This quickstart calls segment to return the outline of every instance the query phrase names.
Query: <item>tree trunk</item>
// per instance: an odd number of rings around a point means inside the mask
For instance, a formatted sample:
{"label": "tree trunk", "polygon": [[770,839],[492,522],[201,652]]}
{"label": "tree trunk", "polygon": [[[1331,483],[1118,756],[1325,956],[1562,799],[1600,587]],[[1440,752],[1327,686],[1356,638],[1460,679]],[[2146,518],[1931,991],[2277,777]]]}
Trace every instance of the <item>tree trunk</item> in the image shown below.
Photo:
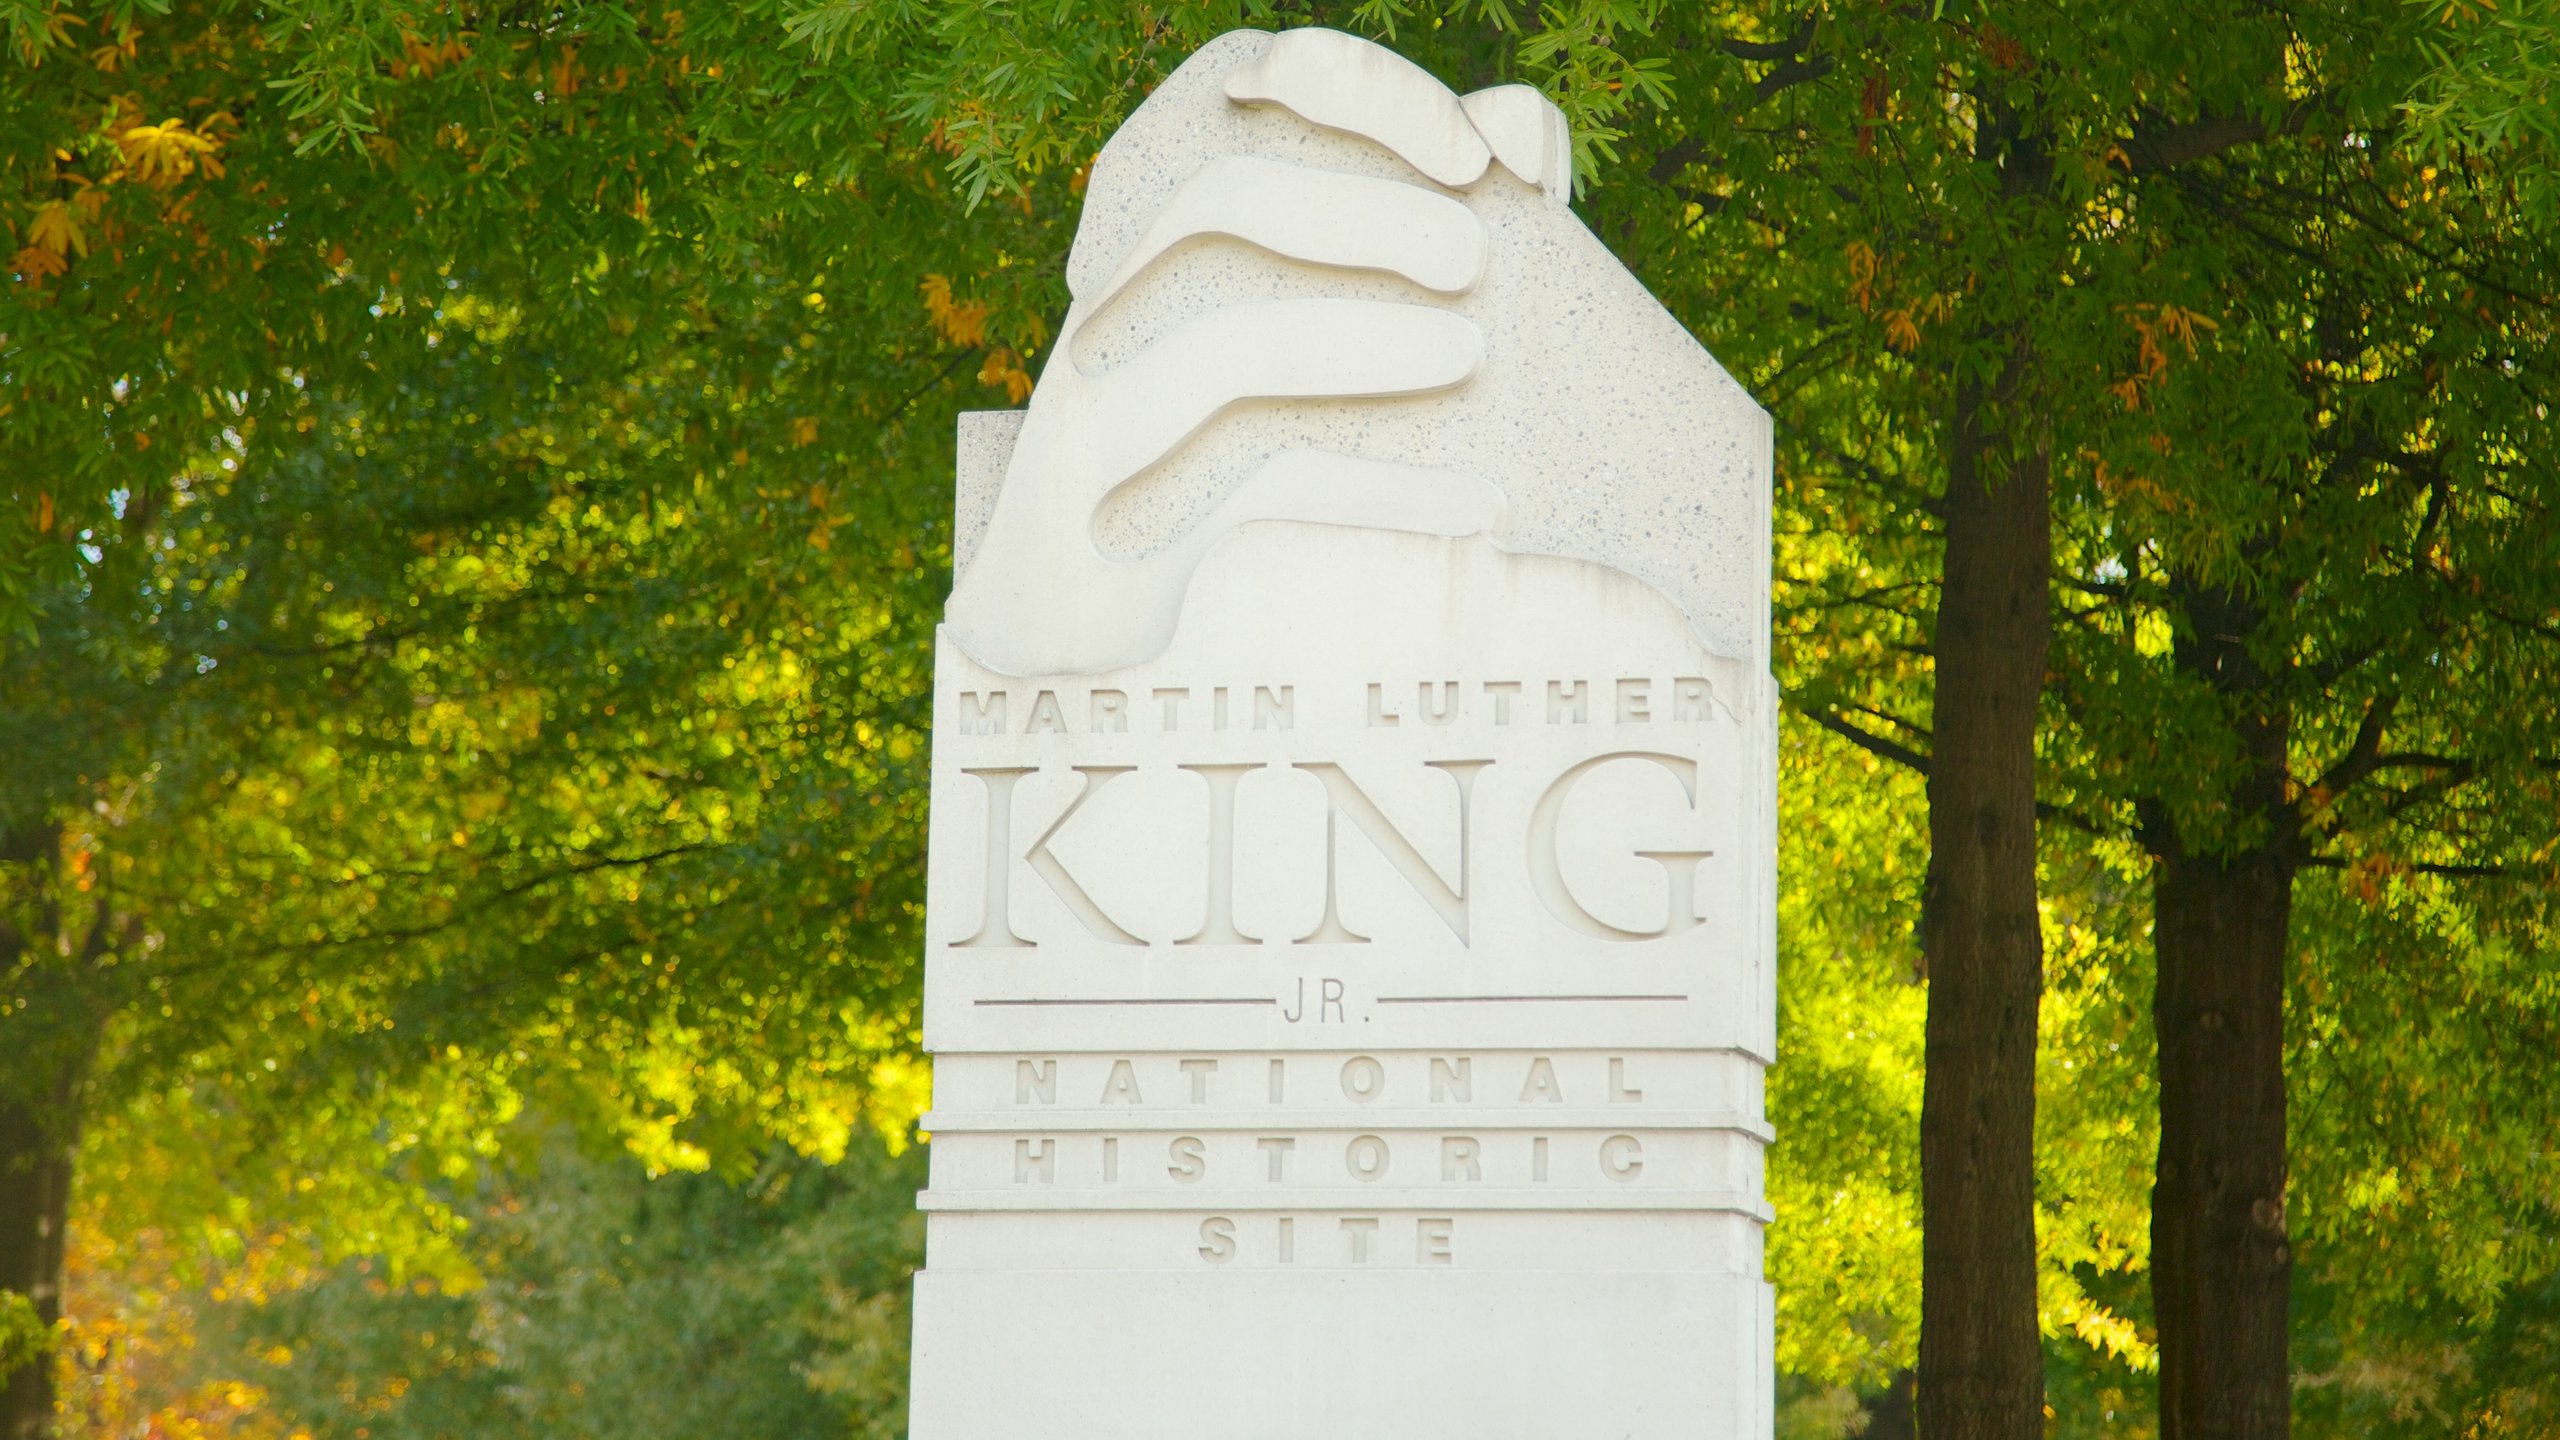
{"label": "tree trunk", "polygon": [[[48,1329],[59,1319],[78,1108],[91,1052],[88,1025],[60,1026],[63,974],[24,961],[59,942],[62,916],[54,884],[60,834],[39,820],[0,828],[0,973],[11,976],[15,995],[0,999],[17,1007],[9,1020],[13,1050],[0,1060],[0,1290],[26,1296]],[[46,1440],[54,1431],[53,1358],[48,1352],[0,1377],[0,1440]],[[93,930],[80,962],[92,961],[105,930]]]}
{"label": "tree trunk", "polygon": [[2037,1026],[2042,974],[2036,882],[2034,744],[2050,634],[2048,456],[2040,445],[2020,445],[1986,414],[1994,397],[1969,381],[1958,386],[1946,499],[1944,579],[1935,635],[1934,739],[1928,784],[1932,869],[1922,926],[1929,976],[1921,1146],[1923,1301],[1917,1389],[1919,1433],[1930,1440],[2041,1440],[2044,1430],[2041,1344],[2037,1323],[2033,1147]]}
{"label": "tree trunk", "polygon": [[2152,1207],[2152,1285],[2161,1349],[2161,1440],[2278,1440],[2289,1433],[2288,1315],[2291,1262],[2285,1218],[2287,1102],[2283,1069],[2283,1016],[2292,883],[2299,868],[2301,820],[2289,788],[2290,710],[2252,647],[2265,626],[2261,604],[2238,591],[2172,577],[2184,620],[2174,663],[2219,697],[2242,761],[2217,810],[2231,830],[2185,834],[2157,801],[2144,806],[2144,829],[2154,856],[2155,1028],[2159,1055],[2161,1128]]}
{"label": "tree trunk", "polygon": [[1863,1440],[1916,1440],[1915,1373],[1908,1368],[1897,1371],[1886,1391],[1869,1398],[1864,1405],[1865,1427],[1855,1432]]}
{"label": "tree trunk", "polygon": [[[59,1319],[76,1129],[77,1075],[67,1073],[52,1087],[51,1104],[31,1103],[22,1096],[0,1096],[0,1288],[30,1297],[40,1320],[49,1327]],[[0,1440],[43,1440],[54,1432],[53,1358],[49,1352],[11,1372],[0,1387]]]}
{"label": "tree trunk", "polygon": [[2159,1051],[2161,1129],[2152,1218],[2152,1284],[2159,1329],[2162,1440],[2273,1440],[2288,1434],[2290,1387],[2287,1350],[2290,1256],[2285,1220],[2287,1106],[2282,1062],[2285,967],[2293,867],[2262,849],[2228,859],[2169,855],[2155,873],[2156,1025]]}

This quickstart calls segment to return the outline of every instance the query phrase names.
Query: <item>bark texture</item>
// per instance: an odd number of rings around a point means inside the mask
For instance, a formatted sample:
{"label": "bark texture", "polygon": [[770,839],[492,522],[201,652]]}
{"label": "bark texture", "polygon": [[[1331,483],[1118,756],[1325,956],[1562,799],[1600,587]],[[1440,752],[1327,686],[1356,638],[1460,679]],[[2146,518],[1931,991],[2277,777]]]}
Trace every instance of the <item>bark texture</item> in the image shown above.
{"label": "bark texture", "polygon": [[2154,854],[2156,978],[2154,1017],[2159,1054],[2161,1128],[2152,1207],[2152,1286],[2161,1347],[2162,1440],[2280,1440],[2290,1432],[2288,1341],[2291,1255],[2285,1215],[2288,1167],[2283,1025],[2292,885],[2301,865],[2300,820],[2288,790],[2289,713],[2271,677],[2249,650],[2264,618],[2255,602],[2213,587],[2183,586],[2179,594],[2186,621],[2175,661],[2220,699],[2243,760],[2213,833],[2185,833],[2163,807],[2147,806],[2144,826]]}
{"label": "bark texture", "polygon": [[2035,732],[2050,639],[2048,460],[1987,426],[1992,396],[1969,384],[1958,389],[1946,502],[1944,580],[1935,636],[1936,675],[1929,791],[1932,873],[1922,928],[1930,975],[1922,1124],[1923,1300],[1917,1393],[1919,1433],[1930,1440],[2041,1440],[2044,1430],[2041,1344],[2037,1325],[2033,1150],[2037,1024],[2042,975],[2035,869]]}
{"label": "bark texture", "polygon": [[[63,918],[54,885],[59,836],[39,821],[0,829],[0,974],[11,975],[16,1009],[9,1020],[14,1051],[0,1056],[0,1289],[27,1296],[48,1328],[60,1317],[77,1119],[89,1055],[88,1026],[60,1026],[63,975],[25,962],[30,954],[59,944]],[[43,1440],[54,1433],[53,1366],[46,1354],[0,1377],[0,1440]],[[103,926],[94,928],[76,963],[93,963],[106,935]]]}
{"label": "bark texture", "polygon": [[2159,1047],[2161,1135],[2153,1201],[2152,1284],[2161,1342],[2162,1440],[2271,1440],[2288,1434],[2290,1389],[2287,1349],[2290,1255],[2285,1219],[2287,1106],[2282,1062],[2286,943],[2293,871],[2261,850],[2227,860],[2174,855],[2162,860],[2155,873],[2155,942],[2159,966],[2154,1015]]}
{"label": "bark texture", "polygon": [[[0,1097],[0,1288],[24,1294],[33,1300],[39,1319],[49,1327],[59,1319],[75,1135],[70,1124],[73,1082],[66,1076],[45,1103]],[[54,1400],[51,1358],[48,1354],[16,1369],[0,1387],[0,1440],[43,1440],[53,1434]]]}

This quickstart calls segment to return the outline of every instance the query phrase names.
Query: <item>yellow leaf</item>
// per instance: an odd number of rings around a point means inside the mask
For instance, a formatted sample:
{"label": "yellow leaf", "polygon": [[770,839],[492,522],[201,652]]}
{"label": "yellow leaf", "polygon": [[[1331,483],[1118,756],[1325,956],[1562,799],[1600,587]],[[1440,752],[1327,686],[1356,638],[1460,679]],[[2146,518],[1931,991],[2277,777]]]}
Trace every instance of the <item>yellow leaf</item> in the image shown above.
{"label": "yellow leaf", "polygon": [[1011,404],[1020,405],[1028,398],[1034,387],[1033,379],[1022,366],[1016,353],[1008,347],[998,347],[989,354],[978,375],[981,383],[1003,386]]}
{"label": "yellow leaf", "polygon": [[985,343],[985,327],[992,308],[984,301],[958,301],[953,298],[949,277],[936,273],[925,276],[920,286],[928,316],[935,329],[951,344],[961,347],[974,347]]}
{"label": "yellow leaf", "polygon": [[75,253],[85,257],[88,252],[86,233],[75,216],[71,201],[57,199],[38,206],[28,234],[29,246],[50,251],[55,257]]}
{"label": "yellow leaf", "polygon": [[30,281],[40,283],[44,280],[67,273],[68,263],[64,258],[50,250],[30,245],[20,249],[12,259],[11,268]]}
{"label": "yellow leaf", "polygon": [[220,163],[213,158],[220,147],[218,141],[187,126],[185,121],[173,117],[159,124],[136,124],[116,135],[115,143],[136,178],[147,184],[166,187],[194,174],[200,162],[213,177],[221,175]]}

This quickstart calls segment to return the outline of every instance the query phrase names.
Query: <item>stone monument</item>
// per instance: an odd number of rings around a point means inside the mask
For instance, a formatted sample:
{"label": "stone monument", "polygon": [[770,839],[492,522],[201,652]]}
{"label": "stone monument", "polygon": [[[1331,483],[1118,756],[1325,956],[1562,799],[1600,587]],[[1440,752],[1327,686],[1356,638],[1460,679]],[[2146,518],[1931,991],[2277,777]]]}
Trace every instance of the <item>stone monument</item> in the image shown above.
{"label": "stone monument", "polygon": [[1527,86],[1455,95],[1393,53],[1339,32],[1232,33],[1201,49],[1142,105],[1097,159],[1068,271],[1073,302],[1029,409],[963,420],[953,592],[937,658],[924,1037],[936,1060],[927,1267],[916,1279],[912,1433],[919,1440],[1606,1440],[1770,1434],[1773,1304],[1762,1274],[1762,1074],[1774,1047],[1775,722],[1767,669],[1770,435],[1765,415],[1573,216],[1564,118]]}

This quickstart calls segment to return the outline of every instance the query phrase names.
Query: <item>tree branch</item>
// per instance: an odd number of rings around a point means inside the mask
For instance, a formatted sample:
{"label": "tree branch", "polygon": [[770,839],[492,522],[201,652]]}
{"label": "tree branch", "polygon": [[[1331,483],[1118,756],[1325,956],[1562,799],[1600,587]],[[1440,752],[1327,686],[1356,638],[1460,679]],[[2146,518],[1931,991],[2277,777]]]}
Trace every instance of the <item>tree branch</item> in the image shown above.
{"label": "tree branch", "polygon": [[2299,133],[2314,115],[2329,107],[2327,96],[2311,96],[2293,104],[2273,127],[2253,116],[2205,113],[2190,121],[2171,121],[2155,114],[2137,126],[2121,147],[2128,172],[2137,175],[2159,173],[2278,135]]}
{"label": "tree branch", "polygon": [[2383,734],[2400,702],[2400,697],[2396,693],[2377,696],[2368,703],[2361,718],[2357,732],[2346,753],[2319,778],[2314,787],[2324,797],[2333,799],[2372,773],[2379,758]]}
{"label": "tree branch", "polygon": [[1821,78],[1837,66],[1837,56],[1811,52],[1819,16],[1810,13],[1801,18],[1787,39],[1774,42],[1755,42],[1729,38],[1719,41],[1720,50],[1747,63],[1770,63],[1774,67],[1753,84],[1752,97],[1744,112],[1759,106],[1788,89]]}
{"label": "tree branch", "polygon": [[1786,61],[1800,58],[1810,46],[1816,28],[1817,18],[1813,13],[1803,16],[1787,39],[1774,42],[1753,42],[1724,37],[1718,46],[1726,53],[1742,60],[1761,63]]}
{"label": "tree branch", "polygon": [[1836,56],[1825,54],[1802,60],[1789,60],[1778,65],[1754,84],[1752,104],[1755,108],[1791,88],[1820,79],[1836,67]]}
{"label": "tree branch", "polygon": [[1924,777],[1929,776],[1929,758],[1896,742],[1853,725],[1835,711],[1811,706],[1796,706],[1799,712],[1819,725],[1875,756],[1905,767]]}
{"label": "tree branch", "polygon": [[[2415,873],[2458,878],[2495,878],[2508,876],[2511,872],[2505,866],[2485,864],[2457,864],[2426,862],[2395,862],[2394,866]],[[2342,857],[2321,855],[2307,857],[2300,862],[2306,868],[2343,871],[2353,863]]]}

